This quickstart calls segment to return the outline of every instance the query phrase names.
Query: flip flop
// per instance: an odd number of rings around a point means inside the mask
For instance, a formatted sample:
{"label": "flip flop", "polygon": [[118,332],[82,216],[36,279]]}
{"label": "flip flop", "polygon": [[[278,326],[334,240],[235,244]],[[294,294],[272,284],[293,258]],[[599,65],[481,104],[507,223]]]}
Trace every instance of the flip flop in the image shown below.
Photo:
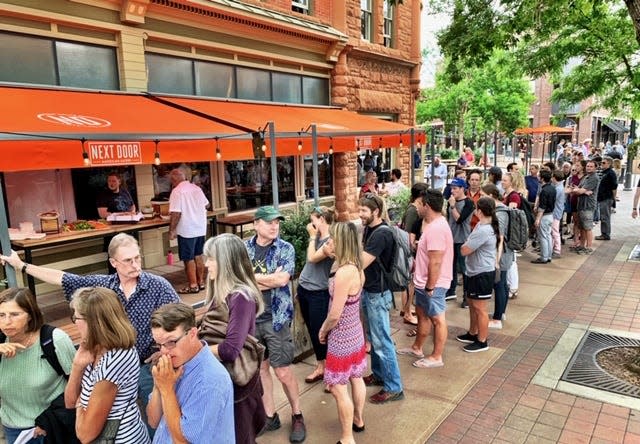
{"label": "flip flop", "polygon": [[179,294],[194,294],[199,293],[200,289],[199,287],[183,287],[185,288],[178,289],[177,292]]}
{"label": "flip flop", "polygon": [[406,334],[407,337],[415,337],[417,334],[417,330],[415,329],[410,329]]}
{"label": "flip flop", "polygon": [[422,358],[412,363],[413,366],[417,368],[422,368],[426,369],[431,368],[436,368],[443,367],[444,365],[443,361],[435,361],[424,358]]}
{"label": "flip flop", "polygon": [[415,352],[412,348],[408,347],[407,348],[403,348],[399,349],[396,350],[397,354],[402,355],[407,355],[411,356],[415,358],[424,358],[424,354]]}
{"label": "flip flop", "polygon": [[405,318],[403,318],[403,322],[406,324],[414,326],[416,326],[418,325],[418,321],[413,322]]}

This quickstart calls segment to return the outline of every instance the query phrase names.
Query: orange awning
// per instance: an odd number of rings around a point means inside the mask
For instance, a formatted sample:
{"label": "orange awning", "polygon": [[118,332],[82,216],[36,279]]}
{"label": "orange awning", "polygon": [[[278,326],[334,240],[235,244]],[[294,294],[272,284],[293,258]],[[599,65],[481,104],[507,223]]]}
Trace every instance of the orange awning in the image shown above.
{"label": "orange awning", "polygon": [[[275,126],[277,155],[311,154],[312,150],[309,126],[316,123],[318,139],[318,152],[328,152],[331,146],[335,152],[343,152],[355,150],[358,145],[361,149],[385,147],[398,147],[401,141],[404,146],[409,146],[410,141],[408,131],[413,127],[383,120],[334,107],[254,103],[204,98],[190,98],[166,96],[157,96],[158,100],[186,108],[258,131],[263,130],[268,122],[273,121]],[[424,143],[424,131],[417,128],[415,142]],[[269,150],[269,135],[268,130],[265,134],[266,143]],[[302,141],[302,150],[298,150],[298,141]]]}
{"label": "orange awning", "polygon": [[[151,100],[147,96],[135,93],[74,91],[54,89],[1,86],[0,90],[4,111],[0,116],[0,171],[12,171],[84,167],[81,139],[85,139],[84,147],[95,166],[140,163],[153,164],[156,145],[154,140],[158,140],[158,151],[163,162],[199,161],[216,160],[216,145],[220,148],[222,158],[226,160],[246,159],[253,157],[249,136],[244,131],[178,110]],[[216,143],[214,137],[224,137]],[[226,138],[237,135],[238,139]]]}
{"label": "orange awning", "polygon": [[527,134],[533,134],[556,133],[572,133],[573,130],[571,128],[567,128],[559,127],[551,125],[544,125],[544,126],[533,128],[527,127],[518,129],[513,132],[518,135]]}

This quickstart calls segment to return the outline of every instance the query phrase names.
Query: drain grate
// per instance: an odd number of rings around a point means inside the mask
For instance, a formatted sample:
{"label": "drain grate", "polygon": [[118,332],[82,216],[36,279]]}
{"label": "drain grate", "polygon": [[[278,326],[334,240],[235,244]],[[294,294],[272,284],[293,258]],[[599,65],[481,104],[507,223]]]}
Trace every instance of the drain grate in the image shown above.
{"label": "drain grate", "polygon": [[610,392],[640,398],[640,387],[628,383],[608,373],[597,364],[596,357],[599,352],[612,347],[640,347],[640,340],[618,336],[588,331],[576,349],[572,358],[560,379],[564,381]]}

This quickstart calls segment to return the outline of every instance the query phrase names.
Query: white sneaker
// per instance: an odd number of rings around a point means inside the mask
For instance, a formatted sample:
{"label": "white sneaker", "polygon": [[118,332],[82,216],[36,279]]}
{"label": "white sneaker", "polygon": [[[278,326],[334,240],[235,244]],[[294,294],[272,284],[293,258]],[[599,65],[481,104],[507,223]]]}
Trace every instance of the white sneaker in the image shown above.
{"label": "white sneaker", "polygon": [[502,329],[502,321],[496,320],[490,320],[489,323],[488,327],[491,329]]}

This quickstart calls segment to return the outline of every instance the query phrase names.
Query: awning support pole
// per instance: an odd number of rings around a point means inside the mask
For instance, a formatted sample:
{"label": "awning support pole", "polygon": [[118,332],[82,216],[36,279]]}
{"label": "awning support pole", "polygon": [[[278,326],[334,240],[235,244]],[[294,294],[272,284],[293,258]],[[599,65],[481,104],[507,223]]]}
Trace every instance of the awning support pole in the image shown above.
{"label": "awning support pole", "polygon": [[278,187],[277,164],[276,142],[275,127],[274,122],[270,121],[268,124],[269,128],[269,132],[271,151],[271,170],[272,188],[272,192],[273,204],[274,208],[278,209],[279,203]]}
{"label": "awning support pole", "polygon": [[[7,219],[7,215],[4,196],[4,175],[0,181],[0,228],[0,243],[2,250],[2,254],[9,257],[11,254],[11,246],[8,229],[9,225]],[[17,287],[16,270],[11,266],[5,263],[5,274],[7,278],[8,287]]]}
{"label": "awning support pole", "polygon": [[[410,169],[409,167],[410,174],[410,183],[412,187],[415,183],[415,166],[414,162],[415,150],[414,142],[415,144],[415,132],[414,128],[410,128]],[[422,166],[422,157],[420,163]]]}
{"label": "awning support pole", "polygon": [[317,129],[316,124],[310,124],[312,140],[312,165],[313,181],[314,199],[315,207],[319,206],[319,189],[318,166],[318,152]]}

